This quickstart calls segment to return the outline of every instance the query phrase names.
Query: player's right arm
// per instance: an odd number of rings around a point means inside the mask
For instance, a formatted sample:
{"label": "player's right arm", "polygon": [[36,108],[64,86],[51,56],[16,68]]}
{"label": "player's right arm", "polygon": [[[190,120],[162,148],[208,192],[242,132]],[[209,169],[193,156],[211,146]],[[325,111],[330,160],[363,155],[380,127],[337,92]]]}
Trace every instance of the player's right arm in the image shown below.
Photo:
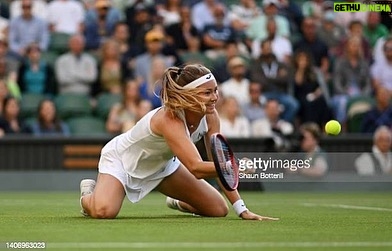
{"label": "player's right arm", "polygon": [[184,124],[180,119],[175,116],[171,116],[168,112],[161,110],[152,118],[151,123],[151,128],[153,132],[165,138],[168,145],[174,154],[189,171],[198,179],[213,178],[217,177],[217,175],[213,162],[209,162],[203,161],[196,147],[193,143],[190,138],[187,134]]}

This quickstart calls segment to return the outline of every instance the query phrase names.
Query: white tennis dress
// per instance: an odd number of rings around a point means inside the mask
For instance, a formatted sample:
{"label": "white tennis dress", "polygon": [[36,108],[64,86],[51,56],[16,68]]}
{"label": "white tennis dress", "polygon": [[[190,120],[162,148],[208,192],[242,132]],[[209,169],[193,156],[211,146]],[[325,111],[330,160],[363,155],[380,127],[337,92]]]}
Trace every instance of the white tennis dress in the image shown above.
{"label": "white tennis dress", "polygon": [[[152,116],[162,107],[159,107],[149,112],[132,128],[128,131],[115,137],[103,147],[98,167],[100,173],[110,174],[119,180],[123,185],[128,198],[133,203],[137,202],[141,199],[157,186],[162,180],[165,177],[175,172],[181,163],[173,154],[166,142],[164,138],[153,133],[150,124]],[[191,139],[194,143],[201,139],[206,133],[208,129],[205,115],[196,130],[190,135]],[[185,118],[182,116],[185,128]]]}

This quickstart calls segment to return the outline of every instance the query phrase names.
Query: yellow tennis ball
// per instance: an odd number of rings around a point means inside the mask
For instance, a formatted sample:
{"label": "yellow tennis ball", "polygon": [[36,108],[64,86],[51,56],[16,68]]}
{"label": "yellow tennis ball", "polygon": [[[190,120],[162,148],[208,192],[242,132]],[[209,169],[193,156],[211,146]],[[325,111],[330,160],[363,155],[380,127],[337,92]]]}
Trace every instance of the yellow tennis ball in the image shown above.
{"label": "yellow tennis ball", "polygon": [[335,120],[330,120],[330,121],[326,123],[325,128],[326,133],[332,135],[337,135],[339,134],[341,130],[341,126],[339,122]]}

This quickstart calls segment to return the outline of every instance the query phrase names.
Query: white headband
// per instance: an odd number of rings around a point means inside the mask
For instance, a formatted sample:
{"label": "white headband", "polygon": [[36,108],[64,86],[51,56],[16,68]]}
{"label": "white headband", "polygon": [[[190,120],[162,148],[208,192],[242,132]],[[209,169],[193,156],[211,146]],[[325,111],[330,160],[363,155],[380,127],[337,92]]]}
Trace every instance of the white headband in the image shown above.
{"label": "white headband", "polygon": [[183,88],[188,89],[192,89],[197,87],[207,82],[215,79],[214,75],[211,73],[209,73],[199,78],[184,86]]}

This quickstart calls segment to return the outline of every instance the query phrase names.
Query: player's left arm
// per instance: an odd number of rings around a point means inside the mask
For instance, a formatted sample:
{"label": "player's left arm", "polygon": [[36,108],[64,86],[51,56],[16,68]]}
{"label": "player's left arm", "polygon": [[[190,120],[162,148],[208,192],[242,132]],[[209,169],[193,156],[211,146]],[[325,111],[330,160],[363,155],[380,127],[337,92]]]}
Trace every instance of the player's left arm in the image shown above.
{"label": "player's left arm", "polygon": [[[217,177],[217,181],[220,187],[227,198],[233,206],[234,210],[236,211],[237,215],[243,219],[254,220],[277,220],[277,218],[274,218],[262,216],[256,214],[247,209],[244,202],[241,197],[237,189],[233,191],[226,190]],[[210,140],[212,135],[215,133],[220,133],[220,122],[218,114],[216,110],[213,114],[207,114],[206,117],[208,128],[208,130],[204,137],[205,146],[208,158],[208,159],[212,161],[211,146]]]}

